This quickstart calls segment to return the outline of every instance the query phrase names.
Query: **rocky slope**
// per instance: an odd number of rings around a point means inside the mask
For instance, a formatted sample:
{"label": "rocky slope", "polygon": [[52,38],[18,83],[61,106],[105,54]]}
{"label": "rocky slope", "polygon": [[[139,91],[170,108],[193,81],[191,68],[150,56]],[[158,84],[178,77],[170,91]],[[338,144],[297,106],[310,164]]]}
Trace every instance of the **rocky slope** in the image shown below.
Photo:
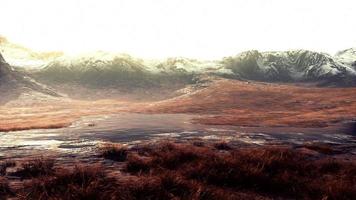
{"label": "rocky slope", "polygon": [[0,92],[2,96],[0,99],[0,103],[3,103],[24,93],[37,92],[46,95],[59,97],[60,95],[53,90],[44,85],[37,82],[25,74],[16,70],[6,62],[2,55],[0,53]]}
{"label": "rocky slope", "polygon": [[349,49],[348,49],[338,52],[335,57],[338,61],[344,64],[351,66],[355,69],[356,69],[356,50],[355,48],[351,48]]}
{"label": "rocky slope", "polygon": [[222,62],[223,66],[227,69],[231,69],[236,76],[246,79],[252,80],[272,82],[316,82],[329,85],[355,85],[356,73],[354,68],[347,63],[343,63],[329,55],[324,53],[315,52],[304,50],[295,50],[297,51],[273,52],[269,52],[249,51],[241,53],[234,57],[225,58]]}

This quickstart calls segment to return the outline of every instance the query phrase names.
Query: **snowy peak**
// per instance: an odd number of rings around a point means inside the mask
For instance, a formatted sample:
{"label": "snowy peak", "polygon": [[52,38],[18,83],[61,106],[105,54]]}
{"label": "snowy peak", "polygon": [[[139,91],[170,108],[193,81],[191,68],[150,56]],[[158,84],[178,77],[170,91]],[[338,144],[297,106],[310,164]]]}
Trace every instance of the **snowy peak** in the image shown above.
{"label": "snowy peak", "polygon": [[45,65],[43,69],[46,70],[53,67],[60,67],[65,68],[76,71],[85,71],[94,69],[98,70],[102,70],[116,68],[129,68],[134,65],[142,65],[140,60],[132,58],[131,56],[124,54],[117,54],[98,51],[98,52],[76,55],[78,56],[62,56],[57,58]]}
{"label": "snowy peak", "polygon": [[320,81],[335,77],[355,76],[356,74],[355,69],[348,65],[340,62],[329,55],[324,53],[302,50],[275,52],[261,52],[254,50],[241,53],[234,57],[228,57],[223,60],[223,64],[226,68],[230,69],[237,75],[243,78],[262,81],[285,81],[289,82],[302,81]]}
{"label": "snowy peak", "polygon": [[356,68],[356,48],[352,48],[348,49],[338,52],[335,57],[338,61],[344,64],[352,66],[355,70]]}
{"label": "snowy peak", "polygon": [[[305,50],[277,51],[272,51],[262,52],[255,50],[243,52],[235,56],[227,57],[222,60],[208,61],[192,59],[181,57],[175,57],[162,60],[145,60],[137,58],[124,54],[100,51],[72,56],[66,55],[60,52],[52,52],[42,53],[36,52],[16,44],[9,42],[6,38],[0,37],[0,49],[10,66],[19,66],[24,67],[25,71],[31,67],[37,70],[27,70],[38,79],[47,83],[76,83],[95,86],[100,85],[106,86],[131,85],[154,85],[177,81],[181,82],[194,83],[196,79],[202,75],[209,75],[229,78],[253,80],[271,82],[331,82],[336,85],[356,85],[356,48],[351,48],[339,52],[334,56],[324,53]],[[4,58],[0,57],[0,62],[5,63]]]}
{"label": "snowy peak", "polygon": [[36,68],[46,64],[52,60],[58,57],[63,55],[63,53],[61,52],[36,52],[20,45],[9,42],[5,37],[0,37],[0,52],[8,59],[6,59],[8,63],[12,66],[21,67],[32,68]]}
{"label": "snowy peak", "polygon": [[191,59],[183,57],[172,57],[160,62],[156,65],[155,66],[156,70],[158,70],[162,72],[175,72],[196,73],[200,73],[205,72],[211,70],[215,70],[219,68],[220,64],[216,61],[202,61],[194,59]]}

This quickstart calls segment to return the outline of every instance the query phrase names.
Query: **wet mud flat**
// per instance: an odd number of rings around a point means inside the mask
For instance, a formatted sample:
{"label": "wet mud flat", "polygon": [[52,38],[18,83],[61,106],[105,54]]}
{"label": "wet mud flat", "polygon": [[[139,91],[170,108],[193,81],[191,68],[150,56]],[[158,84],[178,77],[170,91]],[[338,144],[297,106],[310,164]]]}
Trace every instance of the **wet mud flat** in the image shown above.
{"label": "wet mud flat", "polygon": [[40,129],[0,133],[0,159],[16,159],[47,156],[54,155],[58,158],[72,160],[76,158],[85,160],[87,159],[91,160],[96,153],[96,149],[103,143],[119,143],[127,145],[133,145],[141,143],[153,142],[161,140],[179,140],[183,141],[198,140],[202,140],[211,142],[224,141],[238,145],[255,145],[259,146],[268,145],[289,145],[298,146],[310,143],[320,143],[329,145],[352,154],[356,154],[356,136],[344,133],[339,127],[323,128],[295,128],[277,127],[273,128],[255,127],[247,127],[204,125],[192,123],[193,119],[200,116],[185,114],[140,114],[124,113],[122,114],[85,117],[77,121],[69,127],[58,129]]}

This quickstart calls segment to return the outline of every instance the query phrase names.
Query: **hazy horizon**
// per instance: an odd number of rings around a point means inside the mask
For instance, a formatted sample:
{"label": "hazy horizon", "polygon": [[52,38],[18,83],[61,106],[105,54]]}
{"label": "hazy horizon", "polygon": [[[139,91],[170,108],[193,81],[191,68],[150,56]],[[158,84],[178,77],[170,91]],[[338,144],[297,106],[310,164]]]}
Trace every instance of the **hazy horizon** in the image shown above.
{"label": "hazy horizon", "polygon": [[38,51],[61,51],[71,54],[103,50],[103,51],[127,53],[134,56],[145,58],[186,57],[204,59],[216,59],[226,56],[230,56],[247,50],[274,51],[296,49],[306,49],[334,54],[338,51],[356,46],[356,21],[355,2],[346,0],[337,1],[308,1],[304,0],[296,2],[279,0],[270,0],[234,1],[230,0],[214,1],[183,1],[177,0],[167,1],[159,0],[141,1],[137,0],[101,1],[97,0],[53,1],[38,0],[34,1],[2,0],[1,5],[0,21],[1,27],[0,33],[12,42],[17,43]]}

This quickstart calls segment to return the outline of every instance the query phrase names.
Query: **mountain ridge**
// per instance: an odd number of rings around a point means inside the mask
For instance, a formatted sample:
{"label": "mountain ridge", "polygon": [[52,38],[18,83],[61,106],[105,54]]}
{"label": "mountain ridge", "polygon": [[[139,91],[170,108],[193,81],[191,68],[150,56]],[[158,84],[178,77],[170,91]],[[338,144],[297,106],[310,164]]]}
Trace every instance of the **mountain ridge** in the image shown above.
{"label": "mountain ridge", "polygon": [[[231,69],[233,73],[243,78],[257,81],[276,82],[329,82],[342,81],[341,79],[355,79],[356,77],[356,72],[354,68],[339,61],[330,56],[329,54],[304,50],[261,52],[255,50],[243,52],[233,57],[225,57],[222,62],[225,68]],[[340,84],[345,85],[345,82]],[[354,81],[351,85],[355,84]]]}
{"label": "mountain ridge", "polygon": [[[14,56],[23,55],[22,60],[24,63],[28,59],[31,66],[35,58],[37,63],[30,67],[25,66],[20,69],[37,80],[51,86],[58,84],[71,83],[82,85],[86,87],[123,87],[127,88],[138,87],[154,87],[175,84],[195,84],[203,76],[214,76],[233,79],[269,82],[292,83],[312,83],[319,86],[356,86],[356,48],[352,48],[341,51],[333,56],[326,53],[299,49],[286,51],[263,51],[253,50],[242,52],[234,56],[229,56],[219,60],[206,61],[182,57],[173,57],[161,60],[146,60],[138,58],[125,54],[113,53],[101,51],[73,56],[57,53],[51,54],[51,52],[42,54],[33,52],[26,48],[18,45],[14,45],[5,39],[0,37],[0,45],[5,47],[6,57],[11,57],[11,52],[23,52]],[[40,66],[36,65],[41,62]]]}
{"label": "mountain ridge", "polygon": [[0,52],[0,91],[3,97],[0,99],[0,103],[9,99],[7,98],[15,98],[20,95],[24,93],[34,92],[41,93],[45,95],[56,97],[61,97],[61,95],[52,89],[36,81],[25,73],[18,71],[8,64]]}

